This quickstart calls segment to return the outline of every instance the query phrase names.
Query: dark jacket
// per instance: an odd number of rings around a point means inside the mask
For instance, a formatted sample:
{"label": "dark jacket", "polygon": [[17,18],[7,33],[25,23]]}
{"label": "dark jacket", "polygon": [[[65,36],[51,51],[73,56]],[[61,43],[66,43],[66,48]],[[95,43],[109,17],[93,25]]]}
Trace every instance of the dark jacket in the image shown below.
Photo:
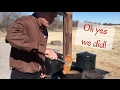
{"label": "dark jacket", "polygon": [[22,72],[32,73],[41,71],[42,70],[42,66],[44,66],[45,56],[42,54],[45,52],[46,48],[48,33],[46,27],[43,26],[38,20],[35,15],[31,15],[27,16],[24,16],[16,20],[9,28],[7,32],[6,39],[6,43],[9,43],[11,45],[10,60],[10,67]]}

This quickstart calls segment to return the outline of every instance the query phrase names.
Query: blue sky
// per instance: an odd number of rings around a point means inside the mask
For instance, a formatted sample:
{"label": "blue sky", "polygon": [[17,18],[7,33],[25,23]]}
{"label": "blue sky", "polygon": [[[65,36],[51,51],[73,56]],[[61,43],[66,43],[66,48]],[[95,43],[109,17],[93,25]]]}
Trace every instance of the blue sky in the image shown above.
{"label": "blue sky", "polygon": [[[77,20],[83,22],[84,21],[88,21],[100,23],[117,23],[118,24],[119,23],[120,25],[120,12],[73,12],[73,20]],[[26,12],[26,14],[29,14],[27,15],[34,13],[32,12]]]}

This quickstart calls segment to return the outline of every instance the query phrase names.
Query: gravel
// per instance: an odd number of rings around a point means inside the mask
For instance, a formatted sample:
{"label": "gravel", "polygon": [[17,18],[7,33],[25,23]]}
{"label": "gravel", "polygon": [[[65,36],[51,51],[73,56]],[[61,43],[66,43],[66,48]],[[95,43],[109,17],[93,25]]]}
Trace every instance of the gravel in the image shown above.
{"label": "gravel", "polygon": [[10,77],[11,69],[10,71],[9,63],[9,59],[10,47],[12,47],[8,44],[4,42],[6,41],[3,40],[0,40],[0,53],[1,51],[0,58],[0,79],[9,79]]}

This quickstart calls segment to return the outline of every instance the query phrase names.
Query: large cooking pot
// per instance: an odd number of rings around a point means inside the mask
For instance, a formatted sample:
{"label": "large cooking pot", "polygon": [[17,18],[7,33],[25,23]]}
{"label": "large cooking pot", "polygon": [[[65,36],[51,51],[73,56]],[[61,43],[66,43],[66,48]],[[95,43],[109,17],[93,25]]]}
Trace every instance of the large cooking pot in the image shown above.
{"label": "large cooking pot", "polygon": [[63,69],[62,69],[57,72],[53,74],[52,79],[58,79],[58,77],[61,79],[81,79],[82,77],[83,70],[77,67],[72,66],[69,72],[68,72],[65,76],[62,72]]}
{"label": "large cooking pot", "polygon": [[76,62],[76,66],[84,70],[91,70],[95,69],[96,55],[88,52],[86,50],[85,52],[81,52],[76,54],[77,55]]}
{"label": "large cooking pot", "polygon": [[61,79],[81,79],[82,77],[83,70],[77,67],[71,67],[70,71],[65,75],[62,75]]}
{"label": "large cooking pot", "polygon": [[[46,74],[47,75],[51,75],[56,72],[60,70],[61,70],[62,66],[63,68],[63,63],[59,62],[61,61],[55,60],[51,60],[47,58],[45,60]],[[63,56],[63,55],[59,53],[57,53],[58,57],[58,58],[62,59],[64,58],[62,58]]]}

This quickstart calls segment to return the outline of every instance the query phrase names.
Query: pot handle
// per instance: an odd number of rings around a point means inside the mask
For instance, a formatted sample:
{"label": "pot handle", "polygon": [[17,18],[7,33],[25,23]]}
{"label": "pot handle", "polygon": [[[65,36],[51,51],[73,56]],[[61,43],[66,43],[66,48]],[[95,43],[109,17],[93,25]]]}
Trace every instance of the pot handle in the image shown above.
{"label": "pot handle", "polygon": [[94,59],[90,59],[90,61],[94,61]]}

